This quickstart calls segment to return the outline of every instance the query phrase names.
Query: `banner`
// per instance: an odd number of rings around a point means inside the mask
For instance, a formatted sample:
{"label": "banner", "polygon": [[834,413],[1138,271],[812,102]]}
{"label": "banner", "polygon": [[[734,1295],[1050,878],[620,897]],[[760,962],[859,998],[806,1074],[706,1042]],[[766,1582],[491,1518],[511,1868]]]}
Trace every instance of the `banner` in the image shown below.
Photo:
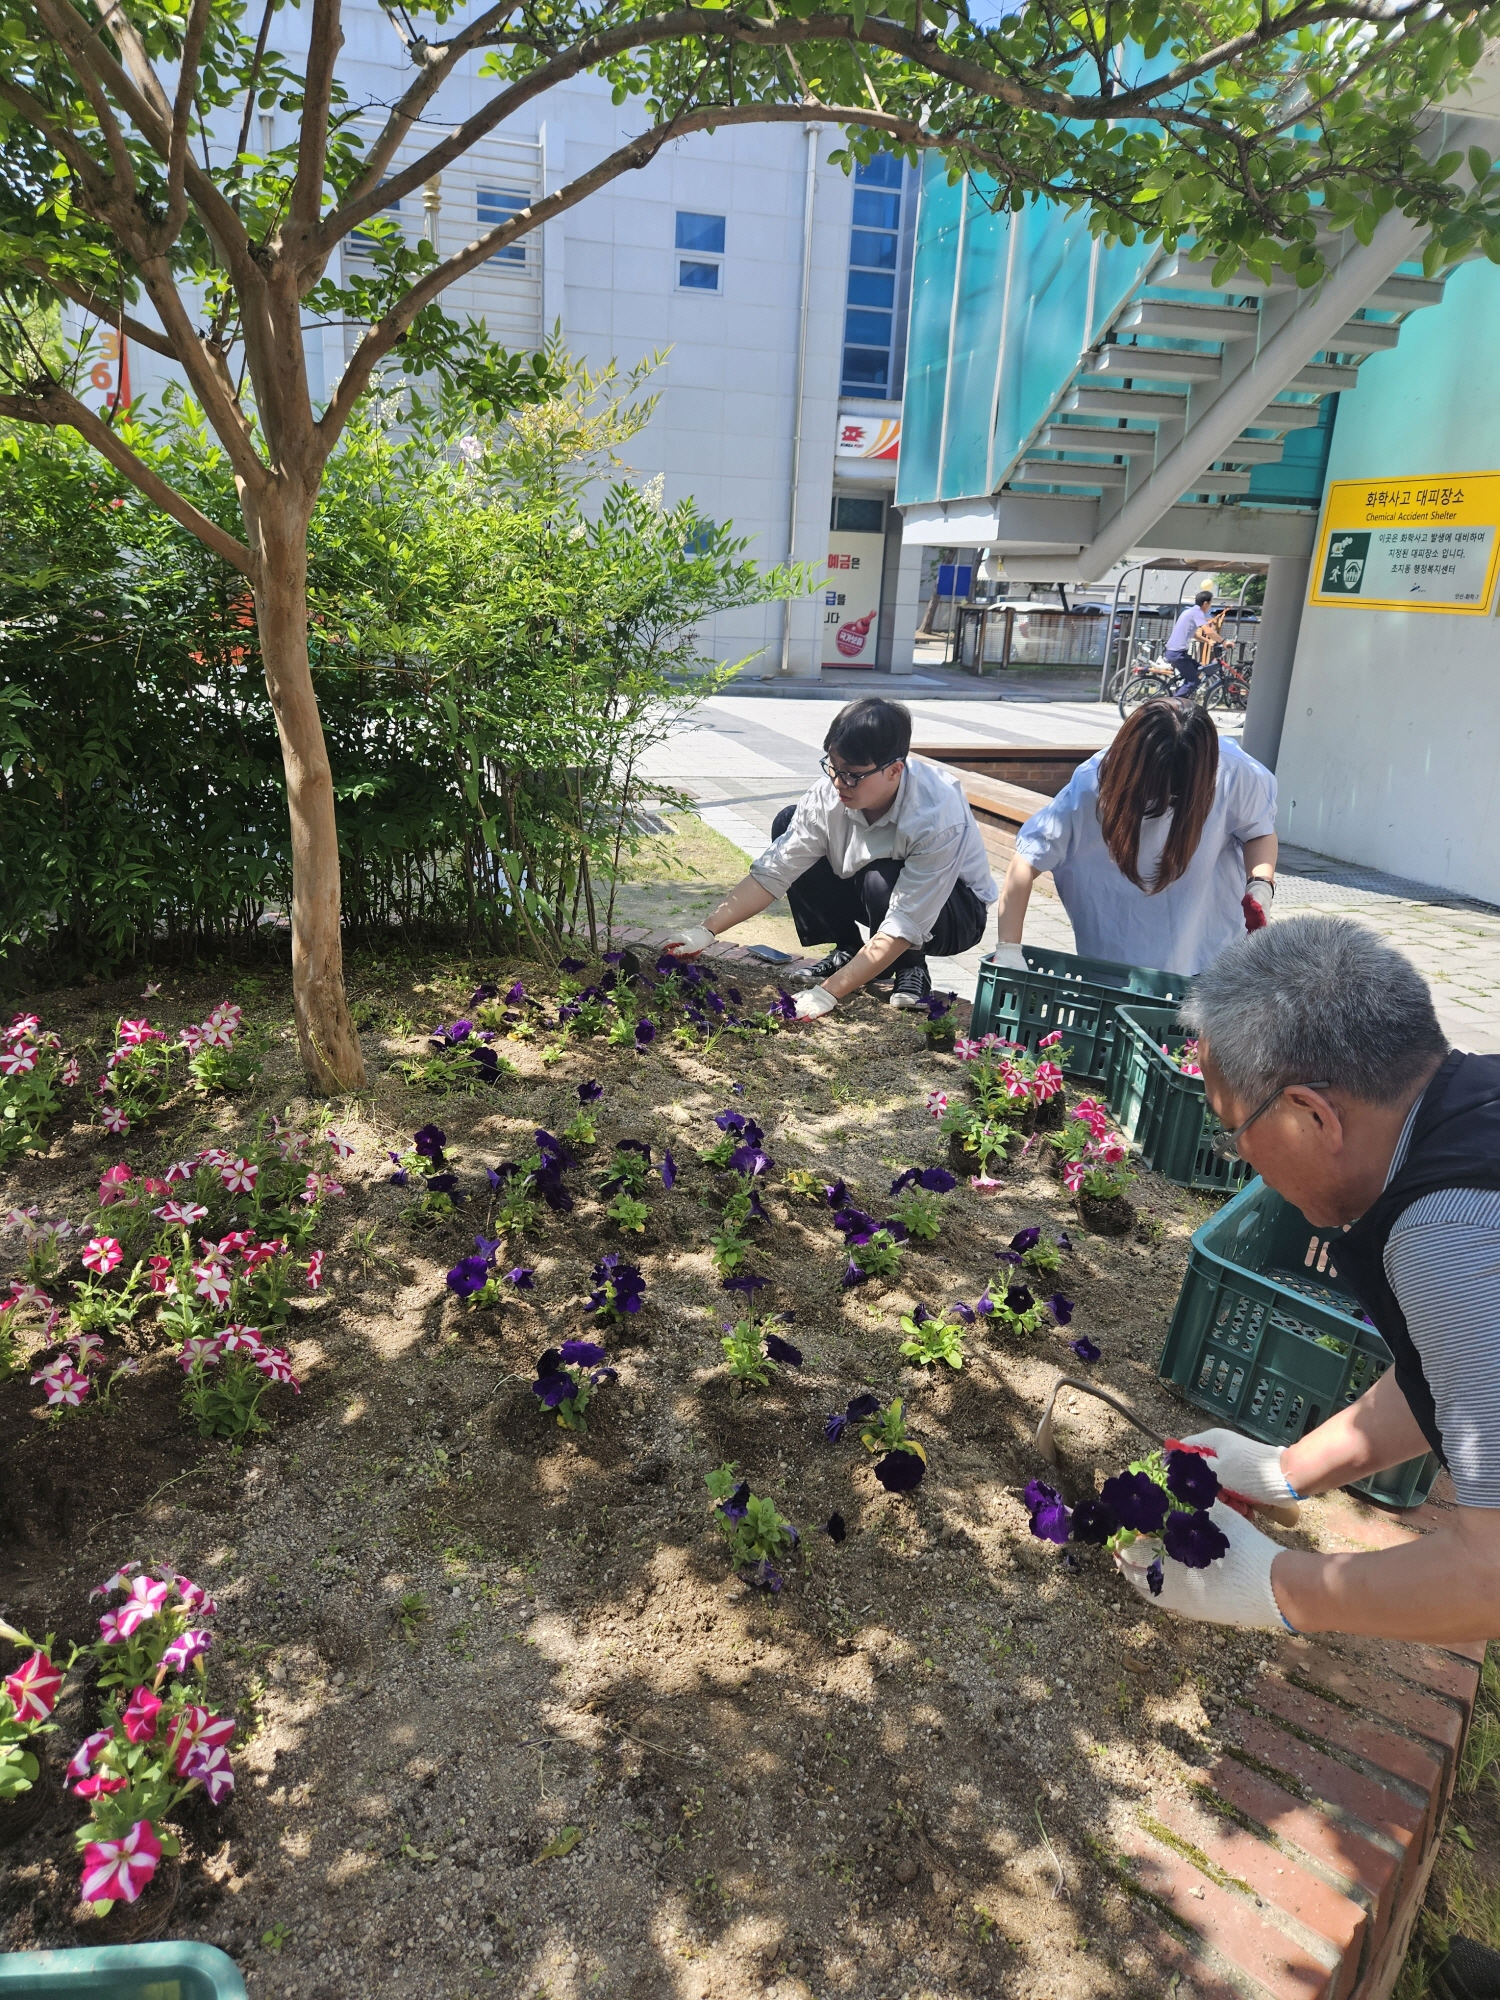
{"label": "banner", "polygon": [[1309,602],[1316,606],[1486,615],[1493,601],[1500,556],[1500,472],[1439,474],[1411,478],[1331,482],[1328,490]]}
{"label": "banner", "polygon": [[841,410],[836,447],[836,457],[894,461],[898,458],[902,419],[898,417],[877,417],[854,410]]}

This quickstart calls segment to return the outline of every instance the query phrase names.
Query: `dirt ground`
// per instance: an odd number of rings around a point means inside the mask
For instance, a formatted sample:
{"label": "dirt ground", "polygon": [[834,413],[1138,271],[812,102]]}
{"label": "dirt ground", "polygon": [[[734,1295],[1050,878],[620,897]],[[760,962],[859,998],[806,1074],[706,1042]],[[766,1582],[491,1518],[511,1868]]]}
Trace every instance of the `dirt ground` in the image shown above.
{"label": "dirt ground", "polygon": [[[198,1439],[179,1414],[180,1370],[144,1336],[142,1369],[105,1408],[40,1423],[24,1375],[0,1388],[0,1612],[67,1640],[92,1632],[88,1590],[126,1559],[165,1562],[211,1586],[221,1605],[210,1688],[240,1719],[233,1802],[184,1812],[187,1860],[171,1930],[229,1950],[256,1995],[684,2000],[958,2000],[995,1993],[1045,2000],[1157,1994],[1154,1920],[1101,1863],[1112,1831],[1185,1780],[1215,1704],[1248,1681],[1270,1640],[1174,1624],[1142,1608],[1098,1549],[1065,1555],[1031,1538],[1019,1489],[1041,1468],[1029,1440],[1054,1374],[1079,1367],[1058,1333],[1009,1342],[972,1329],[964,1371],[907,1371],[897,1353],[902,1310],[976,1296],[997,1272],[994,1253],[1022,1225],[1068,1226],[1075,1245],[1056,1281],[1103,1355],[1090,1372],[1167,1432],[1195,1425],[1153,1371],[1203,1200],[1145,1176],[1135,1190],[1143,1226],[1121,1241],[1087,1235],[1034,1143],[995,1196],[959,1187],[935,1247],[909,1250],[898,1278],[843,1291],[844,1249],[826,1213],[788,1194],[786,1170],[814,1166],[878,1210],[895,1171],[945,1156],[925,1094],[959,1084],[960,1066],[874,999],[849,1005],[825,1025],[693,1051],[572,1045],[549,1067],[540,1041],[504,1045],[519,1077],[484,1096],[438,1099],[405,1087],[391,1065],[466,1003],[474,977],[533,980],[534,968],[488,961],[413,968],[386,958],[351,965],[351,991],[367,1004],[371,1088],[337,1110],[357,1149],[327,1234],[329,1288],[296,1306],[289,1334],[305,1393],[268,1396],[274,1435],[240,1452]],[[153,1168],[299,1098],[284,978],[170,978],[149,1012],[174,1029],[230,990],[278,1039],[253,1100],[185,1101],[116,1145],[95,1125],[58,1130],[48,1154],[7,1174],[0,1199],[79,1214],[116,1158]],[[529,1390],[538,1352],[584,1330],[589,1268],[609,1244],[591,1174],[621,1136],[670,1147],[685,1170],[672,1193],[653,1192],[645,1311],[607,1346],[621,1379],[599,1391],[583,1438],[559,1430]],[[729,1103],[759,1119],[775,1162],[755,1264],[774,1281],[761,1305],[794,1312],[805,1364],[760,1396],[731,1397],[718,1340],[729,1312],[708,1257],[710,1173],[693,1163]],[[442,1280],[489,1214],[481,1167],[525,1154],[534,1126],[566,1123],[585,1078],[603,1081],[599,1147],[569,1179],[580,1198],[529,1249],[537,1290],[496,1311],[464,1311]],[[61,1800],[0,1868],[0,1945],[13,1950],[88,1941],[76,1919],[75,1800]],[[802,1530],[800,1560],[774,1600],[732,1579],[702,1481],[729,1458]],[[856,1439],[827,1444],[822,1419],[864,1387],[905,1395],[931,1469],[913,1497],[884,1493]],[[415,1234],[385,1156],[435,1119],[471,1199],[451,1231]],[[1136,1453],[1133,1432],[1088,1400],[1060,1417],[1061,1485],[1076,1499]],[[141,1011],[135,982],[27,996],[69,1043],[107,1036],[117,1013]],[[88,1691],[70,1687],[60,1714],[62,1755],[94,1724]],[[822,1529],[836,1510],[849,1530],[839,1546]]]}

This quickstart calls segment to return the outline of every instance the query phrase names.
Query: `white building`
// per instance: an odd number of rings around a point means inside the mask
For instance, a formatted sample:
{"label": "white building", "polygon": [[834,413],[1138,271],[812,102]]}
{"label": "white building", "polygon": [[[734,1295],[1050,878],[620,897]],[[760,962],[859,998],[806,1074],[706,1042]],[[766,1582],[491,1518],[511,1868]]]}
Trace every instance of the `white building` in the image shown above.
{"label": "white building", "polygon": [[[893,499],[917,177],[882,158],[858,182],[825,160],[843,138],[837,129],[750,125],[684,139],[499,255],[444,295],[449,312],[482,316],[505,343],[531,350],[557,324],[568,347],[595,365],[670,350],[652,385],[662,395],[656,418],[628,452],[634,473],[663,476],[668,503],[692,495],[705,517],[732,523],[762,565],[795,559],[829,565],[827,590],[790,607],[768,606],[719,620],[710,644],[721,661],[749,657],[748,674],[816,676],[821,665],[909,667],[917,611],[917,557],[902,563]],[[608,86],[586,77],[541,99],[400,207],[402,231],[448,255],[518,207],[565,185],[644,129],[640,104],[612,105]],[[412,74],[386,17],[374,8],[349,8],[340,78],[373,131]],[[444,87],[397,163],[414,157],[491,97],[474,59]],[[331,390],[356,333],[310,328],[308,340],[315,395]],[[150,398],[170,369],[140,349],[129,354],[131,396]],[[293,141],[292,114],[262,113],[252,141],[265,152]],[[275,17],[279,46],[295,60],[309,16],[289,9]],[[345,242],[342,257],[358,262],[358,242]]]}

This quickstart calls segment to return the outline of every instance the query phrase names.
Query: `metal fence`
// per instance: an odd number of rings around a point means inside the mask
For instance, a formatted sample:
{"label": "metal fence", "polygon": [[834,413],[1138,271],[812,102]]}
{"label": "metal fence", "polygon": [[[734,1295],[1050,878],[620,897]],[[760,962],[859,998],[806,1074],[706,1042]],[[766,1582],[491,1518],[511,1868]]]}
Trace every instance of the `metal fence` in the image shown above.
{"label": "metal fence", "polygon": [[[1108,613],[1070,612],[999,602],[989,606],[956,605],[958,624],[956,660],[964,670],[977,675],[1021,666],[1064,666],[1104,670],[1108,651],[1111,670],[1121,663],[1130,638],[1130,612],[1125,610],[1112,622]],[[1142,612],[1136,624],[1136,643],[1159,653],[1164,649],[1178,614],[1175,610],[1162,614]],[[1237,664],[1253,659],[1256,624],[1248,621],[1237,627],[1232,618],[1226,621],[1225,635],[1232,643]]]}

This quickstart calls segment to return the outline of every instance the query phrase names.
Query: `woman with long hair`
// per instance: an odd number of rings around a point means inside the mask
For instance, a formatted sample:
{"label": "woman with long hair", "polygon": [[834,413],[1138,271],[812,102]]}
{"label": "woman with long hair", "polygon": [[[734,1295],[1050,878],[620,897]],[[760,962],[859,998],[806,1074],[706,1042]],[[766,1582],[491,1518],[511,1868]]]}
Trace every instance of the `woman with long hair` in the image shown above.
{"label": "woman with long hair", "polygon": [[1023,969],[1020,944],[1031,889],[1038,875],[1050,870],[1082,956],[1185,974],[1199,972],[1247,928],[1260,928],[1272,896],[1278,847],[1275,831],[1276,778],[1231,740],[1222,741],[1204,709],[1169,699],[1154,699],[1133,710],[1108,749],[1079,766],[1066,788],[1021,827],[998,908],[998,962]]}

